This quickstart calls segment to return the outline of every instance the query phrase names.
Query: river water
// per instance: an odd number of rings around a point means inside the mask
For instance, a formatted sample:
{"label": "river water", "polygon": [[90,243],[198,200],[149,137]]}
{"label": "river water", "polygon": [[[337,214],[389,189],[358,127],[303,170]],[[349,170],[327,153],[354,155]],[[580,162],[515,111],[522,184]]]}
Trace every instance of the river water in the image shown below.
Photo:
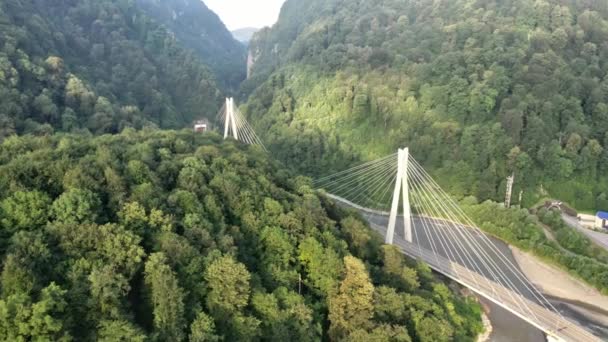
{"label": "river water", "polygon": [[[494,303],[482,297],[478,297],[483,306],[491,322],[493,330],[488,341],[495,342],[547,342],[544,333],[535,327]],[[592,311],[596,310],[583,303],[579,303],[572,301],[552,297],[548,296],[549,301],[561,312],[563,316],[592,332],[597,336],[608,342],[608,327],[580,313],[574,308],[586,308]]]}
{"label": "river water", "polygon": [[480,301],[484,307],[492,325],[492,333],[489,338],[490,341],[495,342],[547,342],[543,332],[501,307],[484,298],[480,298]]}

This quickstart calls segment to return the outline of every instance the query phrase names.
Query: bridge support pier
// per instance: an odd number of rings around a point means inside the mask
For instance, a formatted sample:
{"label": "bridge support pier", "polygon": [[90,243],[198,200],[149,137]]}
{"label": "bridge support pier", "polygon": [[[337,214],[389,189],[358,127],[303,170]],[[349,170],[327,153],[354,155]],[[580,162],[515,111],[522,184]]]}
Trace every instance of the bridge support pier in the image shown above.
{"label": "bridge support pier", "polygon": [[232,133],[235,140],[238,140],[238,129],[236,123],[234,107],[234,98],[226,98],[226,112],[224,128],[224,140],[228,137],[230,129]]}
{"label": "bridge support pier", "polygon": [[408,177],[407,173],[409,160],[409,148],[408,148],[398,150],[398,165],[396,181],[393,197],[388,226],[385,240],[386,244],[393,244],[395,227],[398,216],[399,202],[400,196],[403,195],[403,208],[404,230],[404,237],[406,241],[413,242],[412,238],[411,217],[411,212],[409,198],[409,190]]}

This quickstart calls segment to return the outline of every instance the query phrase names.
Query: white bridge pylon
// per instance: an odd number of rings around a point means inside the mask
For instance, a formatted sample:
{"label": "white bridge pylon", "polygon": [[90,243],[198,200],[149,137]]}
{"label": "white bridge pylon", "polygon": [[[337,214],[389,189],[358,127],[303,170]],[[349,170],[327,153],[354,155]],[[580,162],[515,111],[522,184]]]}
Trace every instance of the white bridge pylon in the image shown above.
{"label": "white bridge pylon", "polygon": [[402,193],[403,209],[404,231],[405,241],[412,242],[411,213],[409,198],[409,185],[407,172],[409,161],[409,148],[408,148],[398,150],[397,173],[391,208],[385,241],[388,244],[393,244],[395,227],[398,216],[399,200]]}
{"label": "white bridge pylon", "polygon": [[225,108],[226,111],[224,127],[224,140],[228,137],[230,131],[232,131],[233,136],[235,140],[239,140],[238,132],[238,128],[236,124],[235,112],[234,107],[234,98],[226,98],[226,104]]}
{"label": "white bridge pylon", "polygon": [[218,116],[220,122],[223,122],[224,126],[224,139],[233,138],[246,144],[260,146],[265,152],[267,150],[262,141],[256,133],[251,125],[250,125],[242,114],[235,105],[235,102],[233,98],[226,98],[225,104],[220,112]]}

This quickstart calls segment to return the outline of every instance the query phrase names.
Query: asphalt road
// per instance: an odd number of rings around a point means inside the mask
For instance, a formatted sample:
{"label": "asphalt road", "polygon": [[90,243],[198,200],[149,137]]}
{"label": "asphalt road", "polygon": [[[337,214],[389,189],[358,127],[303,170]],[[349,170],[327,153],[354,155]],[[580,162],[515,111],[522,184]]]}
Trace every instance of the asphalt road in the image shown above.
{"label": "asphalt road", "polygon": [[597,232],[586,228],[581,225],[576,218],[563,214],[562,213],[562,217],[567,224],[572,227],[578,230],[584,234],[597,244],[602,247],[608,250],[608,234]]}

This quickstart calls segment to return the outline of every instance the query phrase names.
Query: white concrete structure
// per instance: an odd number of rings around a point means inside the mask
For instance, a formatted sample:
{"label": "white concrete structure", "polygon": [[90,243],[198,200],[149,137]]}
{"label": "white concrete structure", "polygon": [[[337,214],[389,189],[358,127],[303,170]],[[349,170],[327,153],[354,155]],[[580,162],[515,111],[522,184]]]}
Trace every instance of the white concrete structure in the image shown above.
{"label": "white concrete structure", "polygon": [[404,229],[404,235],[407,242],[412,242],[411,215],[409,196],[408,176],[407,174],[409,158],[409,148],[398,150],[398,164],[396,181],[392,201],[392,203],[386,237],[385,240],[386,244],[393,244],[395,226],[398,213],[400,195],[403,194],[403,207]]}
{"label": "white concrete structure", "polygon": [[234,104],[234,98],[226,98],[226,112],[224,128],[224,139],[226,139],[231,131],[234,139],[239,140],[238,132],[238,128],[236,122]]}

